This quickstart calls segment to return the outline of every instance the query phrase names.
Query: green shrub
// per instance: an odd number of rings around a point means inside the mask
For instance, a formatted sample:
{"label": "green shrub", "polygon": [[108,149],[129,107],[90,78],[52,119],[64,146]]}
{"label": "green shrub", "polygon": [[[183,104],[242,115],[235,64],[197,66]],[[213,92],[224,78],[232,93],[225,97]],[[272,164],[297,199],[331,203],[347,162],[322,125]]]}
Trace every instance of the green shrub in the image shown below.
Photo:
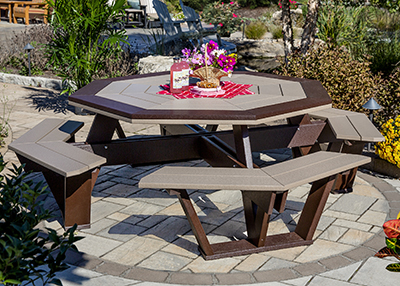
{"label": "green shrub", "polygon": [[241,19],[234,13],[239,7],[238,3],[234,1],[229,2],[215,2],[207,5],[201,14],[201,18],[207,23],[211,23],[216,26],[217,26],[219,34],[222,36],[228,36],[239,29],[241,25]]}
{"label": "green shrub", "polygon": [[378,102],[383,108],[377,111],[376,112],[375,121],[381,125],[385,122],[389,120],[390,118],[394,118],[400,115],[400,69],[395,69],[389,76],[385,81],[382,88],[377,89],[378,91],[375,97]]}
{"label": "green shrub", "polygon": [[197,11],[202,11],[207,5],[212,3],[216,1],[214,0],[183,0],[184,5],[192,8],[196,10]]}
{"label": "green shrub", "polygon": [[400,0],[371,0],[370,3],[374,6],[379,8],[383,8],[388,10],[388,11],[392,13],[396,12],[400,12]]}
{"label": "green shrub", "polygon": [[253,22],[246,26],[245,30],[245,34],[248,39],[261,39],[267,31],[267,28],[263,22],[257,21],[259,22]]}
{"label": "green shrub", "polygon": [[[76,225],[61,235],[58,235],[55,230],[49,229],[44,232],[37,228],[39,223],[52,217],[48,210],[43,209],[44,202],[41,198],[49,192],[43,186],[43,182],[37,183],[36,184],[31,181],[26,181],[27,174],[23,172],[23,166],[17,167],[14,165],[10,176],[0,175],[0,267],[0,284],[7,285],[18,284],[31,285],[35,285],[35,281],[40,280],[45,284],[48,282],[61,285],[60,281],[54,278],[56,273],[67,269],[68,265],[64,263],[68,249],[78,250],[74,244],[79,238],[74,236]],[[0,158],[0,172],[4,170],[5,164],[1,155]]]}
{"label": "green shrub", "polygon": [[264,7],[269,6],[273,4],[278,4],[279,1],[277,0],[239,0],[238,2],[240,6],[245,7],[249,7],[250,9],[254,9],[258,7]]}
{"label": "green shrub", "polygon": [[332,99],[333,107],[352,111],[365,112],[362,106],[368,99],[377,94],[377,89],[381,84],[381,80],[379,76],[374,76],[370,70],[368,61],[362,62],[352,59],[349,53],[342,49],[335,47],[329,47],[325,45],[313,49],[304,57],[300,54],[294,54],[288,57],[288,65],[284,65],[284,59],[280,59],[281,65],[280,69],[274,72],[282,75],[319,80],[325,88]]}
{"label": "green shrub", "polygon": [[48,44],[47,55],[54,69],[62,78],[70,83],[67,89],[63,91],[70,93],[90,83],[97,74],[104,70],[106,59],[114,57],[118,59],[123,51],[121,45],[126,39],[126,31],[122,30],[118,31],[113,28],[113,24],[122,22],[122,18],[124,14],[125,0],[114,0],[112,6],[107,5],[108,0],[48,0],[49,5],[53,12],[50,23],[54,33],[54,37],[52,42]]}
{"label": "green shrub", "polygon": [[371,57],[371,68],[372,72],[376,73],[382,73],[384,77],[388,77],[392,72],[398,65],[400,61],[400,43],[399,39],[396,38],[392,39],[385,39],[377,40],[369,44],[368,49],[368,53]]}

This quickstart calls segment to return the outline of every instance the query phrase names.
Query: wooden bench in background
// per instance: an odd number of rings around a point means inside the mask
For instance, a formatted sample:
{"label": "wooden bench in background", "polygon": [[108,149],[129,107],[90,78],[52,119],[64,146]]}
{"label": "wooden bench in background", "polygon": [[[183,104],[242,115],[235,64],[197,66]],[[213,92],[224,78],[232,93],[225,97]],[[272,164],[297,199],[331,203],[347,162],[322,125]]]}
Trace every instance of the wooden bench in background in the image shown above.
{"label": "wooden bench in background", "polygon": [[[334,188],[337,175],[343,172],[370,162],[370,158],[360,155],[321,151],[259,169],[190,167],[164,167],[141,179],[139,183],[139,188],[148,188],[165,189],[171,194],[177,195],[195,236],[199,244],[201,252],[206,260],[242,255],[259,252],[310,244],[330,192]],[[219,190],[241,190],[243,199],[248,238],[249,239],[222,243],[210,244],[204,230],[187,193],[186,189]],[[287,196],[287,191],[292,188],[312,182],[312,186],[298,222],[295,231],[284,234],[267,236],[268,225],[270,216],[274,207],[279,212],[283,212]]]}
{"label": "wooden bench in background", "polygon": [[74,134],[83,126],[83,122],[59,119],[46,119],[10,144],[8,147],[16,153],[21,163],[25,165],[25,171],[31,170],[38,172],[42,172],[53,194],[62,213],[65,227],[72,227],[75,222],[82,228],[90,225],[90,215],[91,193],[98,175],[99,171],[98,167],[107,162],[106,159],[102,157],[86,151],[67,143],[68,142],[74,142]]}

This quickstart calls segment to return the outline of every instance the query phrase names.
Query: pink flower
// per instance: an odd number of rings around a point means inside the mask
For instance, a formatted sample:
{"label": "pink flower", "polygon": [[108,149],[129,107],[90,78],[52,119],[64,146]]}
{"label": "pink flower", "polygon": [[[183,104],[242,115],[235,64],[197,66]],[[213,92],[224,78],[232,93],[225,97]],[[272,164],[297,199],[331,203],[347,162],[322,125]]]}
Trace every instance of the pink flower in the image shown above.
{"label": "pink flower", "polygon": [[232,16],[233,18],[237,18],[237,15],[233,13]]}
{"label": "pink flower", "polygon": [[234,4],[233,0],[231,3],[230,1],[230,5],[233,5]]}
{"label": "pink flower", "polygon": [[219,23],[218,26],[222,27],[224,25],[221,23]]}
{"label": "pink flower", "polygon": [[224,2],[223,2],[220,4],[224,5]]}

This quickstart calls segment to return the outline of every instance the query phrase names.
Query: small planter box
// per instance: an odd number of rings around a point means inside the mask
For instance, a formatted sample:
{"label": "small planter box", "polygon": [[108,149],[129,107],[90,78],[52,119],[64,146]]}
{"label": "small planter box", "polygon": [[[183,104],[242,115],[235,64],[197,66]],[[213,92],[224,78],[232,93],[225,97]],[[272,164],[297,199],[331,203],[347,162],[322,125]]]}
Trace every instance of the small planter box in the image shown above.
{"label": "small planter box", "polygon": [[370,163],[363,166],[362,167],[369,170],[386,175],[396,178],[400,178],[400,169],[396,165],[392,164],[385,160],[381,159],[378,155],[371,152],[365,152],[362,154],[371,157],[372,159]]}

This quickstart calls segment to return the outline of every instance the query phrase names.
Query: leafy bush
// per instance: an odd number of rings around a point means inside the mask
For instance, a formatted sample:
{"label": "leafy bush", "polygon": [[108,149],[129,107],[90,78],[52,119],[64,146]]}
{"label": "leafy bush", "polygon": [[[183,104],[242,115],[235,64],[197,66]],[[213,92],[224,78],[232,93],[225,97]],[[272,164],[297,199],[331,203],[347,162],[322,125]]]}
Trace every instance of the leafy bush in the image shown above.
{"label": "leafy bush", "polygon": [[288,65],[285,65],[284,58],[280,59],[281,65],[280,69],[274,72],[282,75],[319,80],[325,88],[332,99],[333,107],[352,111],[365,112],[362,106],[368,99],[377,94],[377,88],[381,83],[380,77],[373,75],[370,70],[368,61],[362,62],[352,59],[349,53],[342,49],[335,47],[331,47],[324,45],[311,50],[306,56],[299,54],[293,54],[288,57]]}
{"label": "leafy bush", "polygon": [[[74,236],[76,225],[61,235],[58,235],[55,230],[47,229],[47,232],[40,231],[37,226],[41,221],[46,220],[52,217],[48,210],[43,209],[44,201],[40,198],[49,192],[43,186],[43,182],[35,184],[31,181],[25,181],[27,174],[23,172],[23,166],[17,167],[14,165],[10,176],[0,175],[0,246],[0,284],[10,285],[15,284],[34,285],[35,281],[40,279],[45,284],[49,282],[55,283],[61,285],[60,281],[54,278],[55,274],[68,268],[68,265],[63,262],[66,257],[66,253],[68,249],[77,250],[74,243],[81,238]],[[4,170],[5,166],[2,155],[0,158],[0,172]]]}
{"label": "leafy bush", "polygon": [[377,7],[379,8],[383,8],[387,10],[392,13],[396,12],[400,12],[400,0],[389,0],[391,1],[385,0],[372,0],[370,1],[372,5]]}
{"label": "leafy bush", "polygon": [[385,80],[382,87],[377,89],[378,92],[375,98],[376,98],[378,102],[383,108],[377,111],[376,112],[375,121],[381,125],[386,121],[390,119],[400,115],[400,70],[396,68]]}
{"label": "leafy bush", "polygon": [[368,53],[371,57],[371,68],[372,72],[376,73],[376,74],[380,72],[383,73],[383,76],[388,77],[392,72],[398,65],[400,61],[400,40],[396,38],[392,39],[378,39],[368,45]]}
{"label": "leafy bush", "polygon": [[248,39],[261,39],[267,31],[268,30],[264,23],[259,21],[255,22],[253,22],[246,26],[245,30],[245,34]]}
{"label": "leafy bush", "polygon": [[254,9],[258,7],[264,7],[269,6],[272,4],[276,4],[279,2],[276,0],[239,0],[238,2],[240,6],[245,7],[249,7],[250,9]]}
{"label": "leafy bush", "polygon": [[294,54],[288,57],[288,64],[286,66],[283,58],[280,59],[281,66],[274,72],[282,75],[319,80],[325,88],[332,99],[333,107],[348,110],[367,113],[367,112],[362,106],[369,98],[374,97],[383,108],[376,111],[374,120],[376,124],[381,125],[394,116],[400,115],[400,70],[395,70],[387,79],[383,79],[380,75],[373,74],[370,68],[370,63],[368,59],[363,61],[354,60],[346,50],[326,45],[320,45],[313,49],[305,56],[298,54]]}
{"label": "leafy bush", "polygon": [[64,80],[68,80],[70,83],[68,87],[64,92],[72,92],[90,83],[97,74],[104,70],[106,60],[110,58],[114,58],[118,59],[123,51],[121,45],[126,39],[125,30],[118,31],[112,28],[114,23],[120,23],[124,14],[125,0],[115,0],[111,6],[107,5],[108,0],[48,0],[49,5],[53,12],[50,23],[54,33],[54,37],[52,42],[48,44],[47,55],[54,69]]}
{"label": "leafy bush", "polygon": [[385,141],[376,143],[375,146],[376,153],[380,156],[379,157],[395,165],[400,168],[400,116],[398,116],[395,119],[391,118],[381,126],[381,134],[385,136]]}
{"label": "leafy bush", "polygon": [[183,0],[184,5],[192,8],[196,10],[197,11],[202,11],[206,5],[213,3],[216,0]]}
{"label": "leafy bush", "polygon": [[219,34],[222,36],[228,36],[239,29],[242,21],[234,12],[240,7],[237,2],[232,1],[228,3],[220,2],[215,2],[206,6],[201,14],[201,18],[206,22],[217,26]]}

